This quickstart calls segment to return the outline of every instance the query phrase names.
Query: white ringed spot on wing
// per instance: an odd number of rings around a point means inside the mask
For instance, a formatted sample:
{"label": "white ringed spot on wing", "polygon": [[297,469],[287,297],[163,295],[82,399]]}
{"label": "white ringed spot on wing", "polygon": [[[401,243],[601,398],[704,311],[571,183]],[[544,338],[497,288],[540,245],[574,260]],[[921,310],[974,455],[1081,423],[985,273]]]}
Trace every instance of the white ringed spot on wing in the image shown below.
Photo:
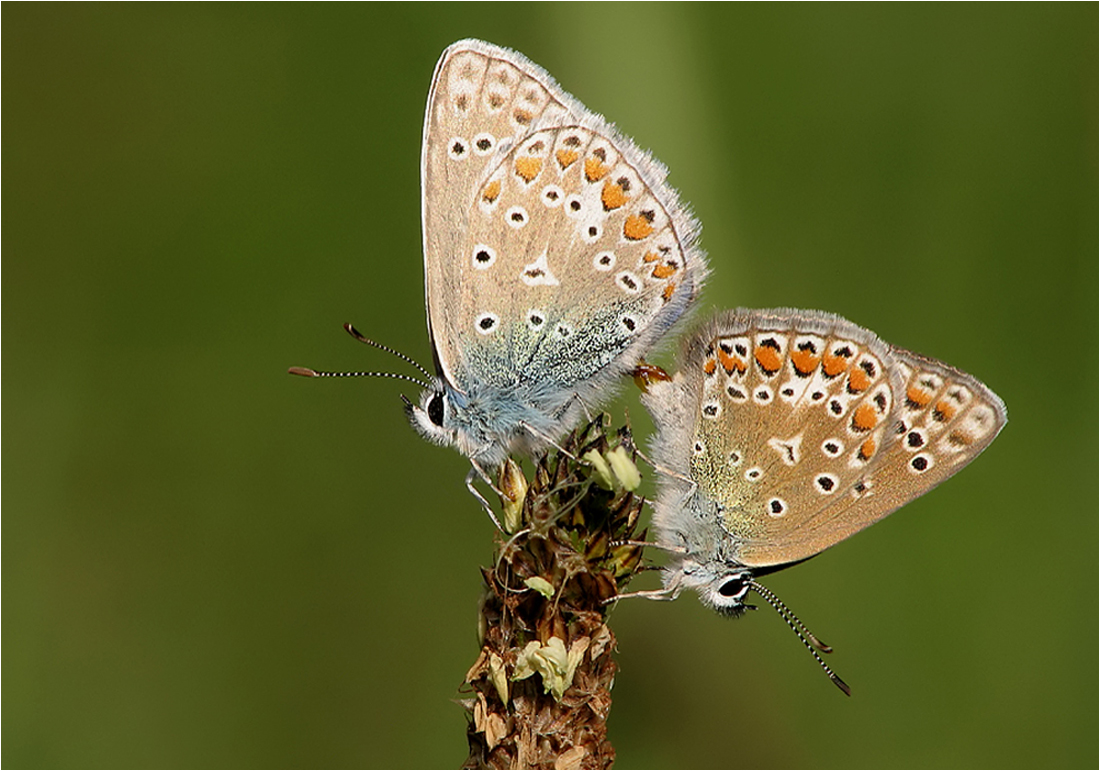
{"label": "white ringed spot on wing", "polygon": [[496,262],[497,254],[493,248],[484,244],[476,244],[473,250],[472,263],[474,268],[480,270],[484,270],[489,268]]}
{"label": "white ringed spot on wing", "polygon": [[612,270],[615,264],[616,260],[615,254],[610,251],[601,251],[594,256],[593,261],[593,266],[597,271],[606,272]]}
{"label": "white ringed spot on wing", "polygon": [[475,328],[479,334],[486,335],[490,334],[498,328],[500,320],[497,314],[490,312],[485,312],[478,315],[475,319]]}
{"label": "white ringed spot on wing", "polygon": [[487,132],[482,132],[474,136],[473,141],[473,152],[480,156],[485,156],[490,154],[496,147],[496,138]]}
{"label": "white ringed spot on wing", "polygon": [[456,161],[461,161],[466,159],[470,154],[469,148],[465,139],[458,137],[452,137],[448,145],[447,155],[450,159]]}
{"label": "white ringed spot on wing", "polygon": [[516,229],[524,227],[529,222],[529,215],[524,207],[516,205],[511,207],[506,211],[505,218],[508,225]]}

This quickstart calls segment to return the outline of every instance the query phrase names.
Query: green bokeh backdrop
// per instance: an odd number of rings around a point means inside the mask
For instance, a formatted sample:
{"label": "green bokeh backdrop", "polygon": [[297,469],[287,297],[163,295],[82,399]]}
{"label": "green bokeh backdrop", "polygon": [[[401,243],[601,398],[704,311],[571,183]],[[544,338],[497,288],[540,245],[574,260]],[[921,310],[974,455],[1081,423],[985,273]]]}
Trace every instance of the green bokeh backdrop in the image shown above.
{"label": "green bokeh backdrop", "polygon": [[[1011,420],[998,442],[964,474],[857,538],[767,582],[837,651],[830,660],[856,694],[847,700],[830,685],[776,615],[765,611],[731,623],[695,602],[622,604],[613,615],[621,653],[611,728],[621,766],[1094,767],[1097,762],[1097,440],[1097,368],[1079,358],[1097,353],[1097,5],[89,5],[3,6],[3,311],[5,383],[3,553],[3,766],[457,766],[465,756],[464,717],[451,700],[476,653],[474,610],[494,531],[461,485],[467,462],[419,440],[405,424],[394,381],[307,381],[286,376],[286,366],[404,370],[397,361],[352,342],[339,328],[344,320],[427,363],[422,286],[418,159],[423,108],[435,59],[450,41],[473,35],[521,50],[661,159],[701,219],[714,273],[703,300],[707,307],[794,305],[834,310],[902,345],[944,359],[981,377],[1007,401]],[[622,398],[644,435],[643,411],[628,390]]]}

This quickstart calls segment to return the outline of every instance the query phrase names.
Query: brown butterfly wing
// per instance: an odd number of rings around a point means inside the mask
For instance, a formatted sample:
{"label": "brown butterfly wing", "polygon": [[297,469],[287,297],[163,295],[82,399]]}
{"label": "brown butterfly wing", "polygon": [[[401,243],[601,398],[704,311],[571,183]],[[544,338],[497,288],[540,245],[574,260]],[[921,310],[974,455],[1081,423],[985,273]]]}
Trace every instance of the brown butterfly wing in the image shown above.
{"label": "brown butterfly wing", "polygon": [[780,565],[808,558],[867,527],[954,474],[988,446],[1006,421],[1003,402],[978,380],[943,363],[888,346],[869,331],[836,316],[819,312],[780,309],[765,311],[735,311],[718,317],[700,336],[681,366],[688,388],[698,399],[689,454],[688,469],[701,494],[720,505],[719,524],[727,539],[727,553],[751,568]]}

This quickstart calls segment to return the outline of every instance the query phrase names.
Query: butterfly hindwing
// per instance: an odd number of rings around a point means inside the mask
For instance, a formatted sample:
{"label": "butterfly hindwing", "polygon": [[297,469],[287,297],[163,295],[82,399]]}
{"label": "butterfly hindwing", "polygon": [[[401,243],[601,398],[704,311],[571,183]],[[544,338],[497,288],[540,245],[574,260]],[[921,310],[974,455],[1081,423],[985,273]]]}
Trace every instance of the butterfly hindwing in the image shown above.
{"label": "butterfly hindwing", "polygon": [[[545,384],[563,388],[563,399],[602,372],[618,374],[637,360],[623,354],[632,348],[649,347],[654,336],[678,318],[697,289],[693,262],[698,260],[668,209],[651,193],[641,174],[607,137],[578,125],[538,131],[524,139],[482,183],[466,238],[459,317],[466,320],[453,332],[462,364],[454,368],[503,388],[514,386],[527,373]],[[626,359],[618,368],[611,366],[620,357]]]}
{"label": "butterfly hindwing", "polygon": [[[800,561],[838,543],[927,491],[963,467],[990,443],[1005,422],[1004,404],[977,379],[937,361],[889,346],[869,331],[829,313],[780,309],[772,311],[736,311],[719,316],[688,345],[678,375],[693,413],[682,416],[692,425],[680,465],[697,487],[698,505],[665,508],[664,521],[703,519],[691,532],[700,532],[711,515],[724,540],[722,554],[747,567],[769,567]],[[661,432],[669,427],[658,412],[654,414]],[[666,457],[673,449],[659,440]]]}

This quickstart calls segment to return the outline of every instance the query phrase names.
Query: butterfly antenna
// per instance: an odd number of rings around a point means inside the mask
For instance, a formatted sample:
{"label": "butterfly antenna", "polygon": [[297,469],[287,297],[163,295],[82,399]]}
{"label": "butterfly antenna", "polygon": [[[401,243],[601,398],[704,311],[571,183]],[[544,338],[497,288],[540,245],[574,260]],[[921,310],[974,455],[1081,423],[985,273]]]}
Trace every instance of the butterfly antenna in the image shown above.
{"label": "butterfly antenna", "polygon": [[832,648],[818,639],[773,592],[754,580],[748,580],[749,587],[771,605],[803,643],[833,683],[847,695],[851,696],[850,688],[824,661],[818,653],[819,649],[823,653],[832,653]]}
{"label": "butterfly antenna", "polygon": [[416,384],[425,389],[430,389],[432,386],[416,378],[400,374],[384,372],[343,372],[321,371],[303,367],[290,367],[287,373],[305,377],[378,377],[402,380]]}
{"label": "butterfly antenna", "polygon": [[389,353],[401,359],[415,367],[430,380],[434,377],[421,365],[410,357],[390,347],[372,340],[363,336],[350,322],[343,325],[346,331],[358,341]]}

